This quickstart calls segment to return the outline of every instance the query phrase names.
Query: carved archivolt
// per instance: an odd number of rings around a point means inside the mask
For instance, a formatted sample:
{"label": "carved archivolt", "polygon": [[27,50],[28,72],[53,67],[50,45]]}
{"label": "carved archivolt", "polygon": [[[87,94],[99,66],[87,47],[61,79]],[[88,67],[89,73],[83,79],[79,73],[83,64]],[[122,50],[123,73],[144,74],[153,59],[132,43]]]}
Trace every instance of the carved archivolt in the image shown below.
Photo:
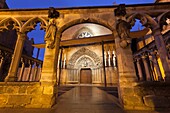
{"label": "carved archivolt", "polygon": [[101,60],[99,56],[97,54],[90,50],[86,48],[81,48],[81,49],[74,53],[70,59],[69,60],[68,64],[68,68],[74,68],[76,64],[76,62],[79,62],[77,61],[81,58],[80,57],[84,56],[84,55],[89,57],[89,58],[93,59],[93,60],[95,64],[93,64],[97,67],[103,66],[102,65]]}
{"label": "carved archivolt", "polygon": [[[66,19],[61,19],[59,23],[60,23],[59,26],[59,32],[62,32],[68,28],[75,25],[82,23],[93,23],[101,25],[105,27],[106,27],[112,31],[114,28],[115,21],[113,16],[111,15],[108,16],[112,16],[110,17],[107,16],[109,15],[105,15],[105,17],[103,13],[103,15],[101,14],[89,14],[88,16],[86,15],[82,15],[78,17],[80,18],[71,18],[71,17],[67,19],[65,18]],[[67,20],[69,21],[66,21]]]}

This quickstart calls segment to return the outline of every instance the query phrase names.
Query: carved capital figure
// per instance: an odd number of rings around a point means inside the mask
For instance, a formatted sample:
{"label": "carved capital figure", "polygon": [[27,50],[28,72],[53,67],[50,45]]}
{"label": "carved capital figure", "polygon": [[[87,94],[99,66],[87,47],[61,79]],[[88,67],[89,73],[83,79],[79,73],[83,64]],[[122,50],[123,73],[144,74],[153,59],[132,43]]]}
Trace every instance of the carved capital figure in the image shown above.
{"label": "carved capital figure", "polygon": [[49,20],[49,23],[46,29],[45,39],[47,46],[47,48],[53,49],[55,46],[55,41],[57,29],[56,22],[54,18],[53,18]]}
{"label": "carved capital figure", "polygon": [[130,35],[130,31],[131,27],[130,23],[127,22],[123,20],[119,19],[117,24],[116,27],[117,32],[119,37],[120,37],[120,46],[123,48],[127,47],[131,42]]}

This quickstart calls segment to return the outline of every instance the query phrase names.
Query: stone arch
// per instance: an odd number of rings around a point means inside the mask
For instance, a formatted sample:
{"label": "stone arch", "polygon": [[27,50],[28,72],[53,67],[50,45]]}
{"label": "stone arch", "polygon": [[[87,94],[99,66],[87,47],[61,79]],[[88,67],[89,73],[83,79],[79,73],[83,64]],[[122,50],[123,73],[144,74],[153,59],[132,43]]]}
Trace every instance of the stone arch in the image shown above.
{"label": "stone arch", "polygon": [[39,21],[40,23],[40,25],[41,29],[45,30],[47,25],[48,25],[48,22],[44,19],[41,17],[34,17],[32,18],[25,22],[25,23],[22,28],[22,32],[25,33],[29,32],[34,29],[35,29],[36,26]]}
{"label": "stone arch", "polygon": [[97,54],[90,50],[86,48],[82,48],[80,49],[72,55],[70,59],[69,58],[68,68],[74,68],[74,67],[76,63],[77,59],[79,59],[81,56],[86,55],[90,57],[94,60],[96,66],[98,67],[102,66],[101,60],[99,56]]}
{"label": "stone arch", "polygon": [[0,31],[3,31],[4,29],[8,30],[8,26],[11,25],[10,22],[14,22],[11,24],[13,25],[13,29],[16,29],[17,31],[21,31],[22,26],[22,22],[15,18],[11,17],[7,18],[6,18],[0,21]]}
{"label": "stone arch", "polygon": [[168,12],[162,13],[159,17],[158,15],[157,21],[158,19],[158,23],[161,29],[163,29],[163,25],[166,25],[167,24],[166,21],[167,18],[170,18],[170,11],[166,11]]}
{"label": "stone arch", "polygon": [[[87,55],[83,55],[79,57],[75,63],[74,68],[92,68],[96,66],[95,63],[94,59]],[[86,61],[83,60],[87,59],[86,60]]]}
{"label": "stone arch", "polygon": [[101,25],[111,30],[112,32],[113,26],[107,25],[109,24],[103,21],[100,20],[102,19],[96,18],[97,19],[91,18],[86,18],[88,19],[82,18],[79,19],[77,19],[70,21],[70,22],[65,24],[59,28],[59,32],[61,32],[61,33],[70,27],[71,27],[78,24],[87,23],[92,23]]}
{"label": "stone arch", "polygon": [[[154,29],[158,29],[159,27],[158,23],[150,16],[148,14],[142,13],[135,13],[131,15],[127,18],[127,20],[128,22],[133,23],[135,19],[139,19],[142,25],[146,27],[149,27],[154,30]],[[131,25],[133,25],[132,23]]]}

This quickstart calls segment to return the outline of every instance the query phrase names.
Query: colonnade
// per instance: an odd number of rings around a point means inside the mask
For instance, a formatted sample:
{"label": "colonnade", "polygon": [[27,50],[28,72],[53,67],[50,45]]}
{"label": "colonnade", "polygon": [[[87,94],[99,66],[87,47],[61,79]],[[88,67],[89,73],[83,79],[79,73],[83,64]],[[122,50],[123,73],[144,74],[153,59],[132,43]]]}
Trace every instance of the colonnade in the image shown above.
{"label": "colonnade", "polygon": [[134,56],[135,64],[137,68],[137,75],[139,80],[142,81],[162,81],[166,79],[164,78],[165,76],[164,70],[161,69],[163,69],[162,67],[162,63],[158,60],[159,58],[159,56],[157,52],[153,50],[152,50],[148,52],[144,52],[144,54],[140,55],[138,55]]}

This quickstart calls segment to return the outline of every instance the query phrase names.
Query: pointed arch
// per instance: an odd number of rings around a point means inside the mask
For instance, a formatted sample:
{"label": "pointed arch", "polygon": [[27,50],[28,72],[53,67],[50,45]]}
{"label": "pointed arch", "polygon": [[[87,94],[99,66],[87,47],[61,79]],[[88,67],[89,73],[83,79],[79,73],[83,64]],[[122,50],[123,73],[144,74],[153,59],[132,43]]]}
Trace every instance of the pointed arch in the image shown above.
{"label": "pointed arch", "polygon": [[112,31],[113,30],[113,26],[109,26],[108,23],[104,22],[105,21],[100,21],[102,20],[95,18],[97,19],[91,18],[86,18],[88,19],[82,18],[78,19],[76,19],[65,24],[59,28],[59,32],[61,32],[61,33],[70,27],[71,27],[78,24],[87,23],[92,23],[101,25],[111,30]]}
{"label": "pointed arch", "polygon": [[170,18],[170,11],[169,11],[162,13],[159,17],[158,15],[157,21],[158,19],[158,24],[159,24],[161,29],[163,29],[163,25],[166,25],[167,24],[166,21],[167,18]]}
{"label": "pointed arch", "polygon": [[22,22],[17,19],[13,17],[8,17],[10,18],[6,18],[0,21],[0,31],[4,30],[4,29],[8,30],[8,26],[10,25],[10,22],[14,22],[12,23],[13,25],[13,29],[16,29],[17,31],[21,31],[22,26]]}
{"label": "pointed arch", "polygon": [[47,25],[48,25],[48,23],[44,18],[40,17],[34,17],[25,22],[22,28],[22,32],[26,33],[32,31],[30,30],[34,30],[38,22],[42,23],[40,25],[41,29],[45,30]]}
{"label": "pointed arch", "polygon": [[135,13],[131,15],[127,18],[127,21],[131,23],[133,26],[132,22],[133,23],[135,19],[139,19],[142,25],[144,26],[148,26],[148,24],[150,28],[151,27],[153,29],[157,29],[159,27],[157,22],[150,16],[148,14],[142,13]]}
{"label": "pointed arch", "polygon": [[86,48],[82,48],[80,49],[72,55],[70,59],[69,58],[68,68],[74,68],[75,65],[77,61],[81,56],[86,55],[92,58],[95,63],[96,66],[98,67],[102,66],[101,60],[99,56],[94,52]]}

